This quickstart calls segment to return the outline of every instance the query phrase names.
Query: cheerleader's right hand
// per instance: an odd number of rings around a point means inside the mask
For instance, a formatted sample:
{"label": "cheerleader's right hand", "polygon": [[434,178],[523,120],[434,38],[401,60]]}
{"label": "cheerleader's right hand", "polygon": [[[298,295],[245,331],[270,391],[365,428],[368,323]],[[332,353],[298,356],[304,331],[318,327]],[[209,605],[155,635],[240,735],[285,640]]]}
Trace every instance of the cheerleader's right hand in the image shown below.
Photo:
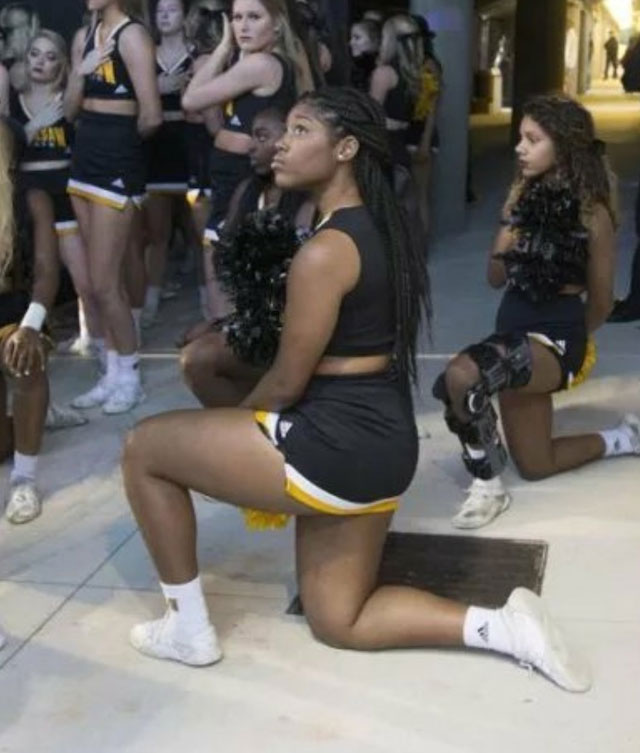
{"label": "cheerleader's right hand", "polygon": [[105,44],[97,47],[84,57],[79,68],[80,75],[84,76],[88,76],[95,72],[99,67],[108,61],[115,48],[115,44],[112,39]]}

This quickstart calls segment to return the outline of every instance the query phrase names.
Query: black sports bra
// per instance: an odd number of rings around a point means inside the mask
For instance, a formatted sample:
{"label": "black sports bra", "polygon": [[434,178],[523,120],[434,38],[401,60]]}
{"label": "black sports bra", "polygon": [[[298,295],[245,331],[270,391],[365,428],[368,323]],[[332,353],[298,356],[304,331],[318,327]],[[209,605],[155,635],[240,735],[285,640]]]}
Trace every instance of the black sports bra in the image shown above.
{"label": "black sports bra", "polygon": [[[119,49],[119,42],[122,32],[128,27],[135,24],[143,25],[138,21],[128,18],[112,30],[105,42],[112,40],[114,44],[114,48],[109,58],[104,62],[92,73],[85,77],[83,94],[85,98],[118,101],[135,99],[136,95],[130,75]],[[83,58],[97,48],[101,22],[88,31],[83,54]]]}
{"label": "black sports bra", "polygon": [[330,229],[342,232],[349,236],[358,248],[361,266],[360,276],[356,285],[343,299],[335,329],[325,352],[325,356],[350,357],[389,354],[393,353],[396,336],[396,321],[394,301],[384,240],[367,208],[362,206],[339,209],[317,228],[317,232]]}
{"label": "black sports bra", "polygon": [[279,62],[283,69],[281,84],[277,91],[270,95],[260,97],[252,92],[247,92],[226,104],[224,108],[224,129],[251,136],[251,128],[255,116],[266,109],[275,108],[279,110],[286,116],[295,103],[297,98],[295,78],[292,66],[288,61],[275,53],[271,53]]}

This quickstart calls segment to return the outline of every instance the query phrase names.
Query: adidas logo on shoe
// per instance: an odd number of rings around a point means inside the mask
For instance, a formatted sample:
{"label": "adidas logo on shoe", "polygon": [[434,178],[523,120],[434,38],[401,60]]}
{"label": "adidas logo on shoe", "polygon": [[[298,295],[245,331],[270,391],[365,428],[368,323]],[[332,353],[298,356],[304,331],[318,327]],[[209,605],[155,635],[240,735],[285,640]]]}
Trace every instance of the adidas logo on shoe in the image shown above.
{"label": "adidas logo on shoe", "polygon": [[481,639],[487,644],[489,640],[489,626],[488,622],[486,622],[478,628],[477,632]]}

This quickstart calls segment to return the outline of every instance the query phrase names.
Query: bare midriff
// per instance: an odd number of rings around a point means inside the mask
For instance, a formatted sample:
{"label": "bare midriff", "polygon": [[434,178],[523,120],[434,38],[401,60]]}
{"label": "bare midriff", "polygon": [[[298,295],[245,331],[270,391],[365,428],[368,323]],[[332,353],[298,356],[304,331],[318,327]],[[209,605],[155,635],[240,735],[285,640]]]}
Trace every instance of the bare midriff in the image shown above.
{"label": "bare midriff", "polygon": [[111,114],[127,116],[136,116],[138,113],[138,105],[136,100],[112,100],[92,98],[85,98],[82,103],[82,108],[86,111],[102,114]]}
{"label": "bare midriff", "polygon": [[215,140],[215,147],[223,151],[229,152],[240,155],[248,155],[251,144],[251,137],[246,134],[234,132],[223,128],[217,134]]}
{"label": "bare midriff", "polygon": [[321,360],[316,369],[315,374],[327,376],[337,376],[380,373],[388,370],[391,362],[391,355],[375,355],[373,356],[349,357],[338,357],[326,356]]}

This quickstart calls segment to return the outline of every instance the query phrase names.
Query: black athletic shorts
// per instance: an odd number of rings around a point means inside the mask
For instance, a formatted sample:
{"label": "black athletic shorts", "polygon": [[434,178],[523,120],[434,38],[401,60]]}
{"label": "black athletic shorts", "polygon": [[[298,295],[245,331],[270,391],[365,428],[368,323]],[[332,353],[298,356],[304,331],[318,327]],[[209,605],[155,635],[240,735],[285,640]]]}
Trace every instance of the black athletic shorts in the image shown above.
{"label": "black athletic shorts", "polygon": [[[145,151],[147,162],[147,184],[146,188],[148,193],[175,195],[185,195],[188,189],[188,167],[186,133],[186,124],[184,120],[166,120],[160,128],[145,144]],[[175,113],[176,118],[182,113]]]}
{"label": "black athletic shorts", "polygon": [[327,514],[346,515],[392,511],[397,508],[399,498],[408,488],[416,472],[419,446],[409,386],[404,386],[392,370],[381,374],[349,376],[313,376],[302,399],[294,406],[280,413],[256,412],[256,422],[285,458],[286,492],[301,503]]}
{"label": "black athletic shorts", "polygon": [[22,167],[19,179],[22,190],[27,191],[34,189],[41,190],[48,194],[53,204],[54,218],[56,231],[59,236],[78,232],[78,223],[67,190],[69,175],[69,169],[47,169],[35,170]]}
{"label": "black athletic shorts", "polygon": [[503,297],[496,319],[496,334],[511,334],[526,335],[548,347],[556,356],[561,366],[563,377],[562,389],[568,388],[583,366],[586,353],[588,337],[586,322],[585,304],[579,295],[559,295],[551,301],[536,303],[531,302],[525,295],[515,290],[508,290]]}
{"label": "black athletic shorts", "polygon": [[137,117],[83,111],[79,118],[73,152],[71,174],[67,190],[71,194],[118,209],[124,209],[130,200],[141,206],[146,190],[146,167],[143,141],[137,131]]}
{"label": "black athletic shorts", "polygon": [[236,154],[214,148],[212,153],[211,170],[212,209],[205,233],[205,239],[214,242],[218,239],[220,229],[227,215],[230,203],[234,193],[239,184],[252,174],[249,156]]}

